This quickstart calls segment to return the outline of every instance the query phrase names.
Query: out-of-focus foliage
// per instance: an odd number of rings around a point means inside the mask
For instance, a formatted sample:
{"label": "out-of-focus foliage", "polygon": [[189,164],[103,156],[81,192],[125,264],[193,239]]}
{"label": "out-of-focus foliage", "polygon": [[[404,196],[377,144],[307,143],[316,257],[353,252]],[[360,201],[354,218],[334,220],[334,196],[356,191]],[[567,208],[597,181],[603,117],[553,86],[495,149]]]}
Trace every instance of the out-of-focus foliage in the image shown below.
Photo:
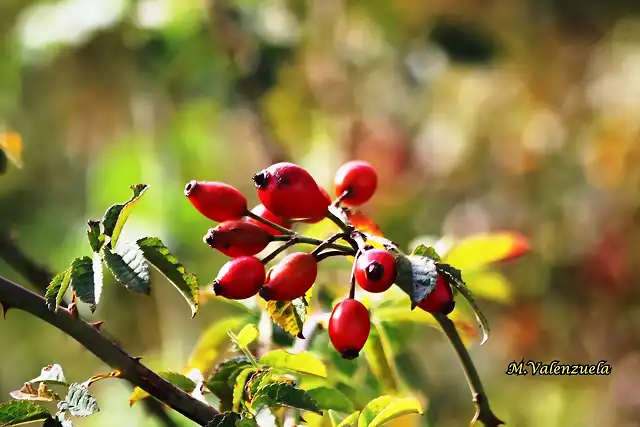
{"label": "out-of-focus foliage", "polygon": [[[63,271],[74,257],[92,255],[84,233],[86,218],[100,218],[106,206],[129,197],[128,185],[143,181],[155,189],[141,199],[119,238],[131,242],[148,235],[158,236],[207,289],[225,259],[200,242],[210,222],[196,214],[182,196],[183,184],[191,179],[225,180],[252,195],[251,174],[284,157],[306,166],[329,191],[335,170],[346,159],[359,158],[371,162],[379,173],[380,189],[365,212],[387,236],[409,252],[417,245],[416,236],[445,235],[435,248],[446,260],[448,247],[472,235],[510,229],[529,237],[533,253],[525,258],[475,269],[464,277],[493,327],[487,345],[470,347],[497,413],[512,426],[580,425],[625,426],[637,421],[640,362],[637,308],[640,246],[638,115],[640,111],[640,3],[632,0],[505,0],[426,2],[408,0],[299,2],[295,1],[89,0],[1,0],[0,11],[0,172],[0,226],[14,230],[22,247],[54,272]],[[105,329],[132,354],[144,354],[146,363],[159,370],[178,371],[186,364],[205,370],[229,355],[213,329],[221,319],[241,319],[244,326],[252,315],[215,298],[204,302],[195,320],[172,286],[156,286],[151,298],[130,294],[105,275],[102,300],[95,314],[81,306],[81,314],[95,320],[107,319]],[[468,424],[470,407],[463,377],[443,336],[413,321],[396,327],[380,319],[396,355],[397,371],[409,387],[430,397],[425,417],[403,417],[389,426]],[[13,313],[0,326],[0,401],[47,364],[73,365],[73,378],[87,378],[104,368],[71,340],[27,314]],[[157,425],[138,405],[128,406],[129,389],[116,382],[100,382],[94,390],[102,411],[76,425]],[[504,373],[509,362],[523,359],[587,364],[605,360],[614,367],[610,377],[508,377]],[[368,364],[336,361],[336,387],[362,407],[381,392],[378,381],[368,381]],[[336,258],[319,279],[331,295],[314,295],[327,301],[347,289],[349,263]],[[293,343],[287,335],[275,329],[272,339],[285,346]],[[321,235],[332,226],[324,221],[308,226]],[[0,273],[17,280],[23,279],[0,262]],[[399,316],[391,294],[387,315]],[[469,314],[453,312],[461,327]],[[211,345],[195,346],[209,336]]]}

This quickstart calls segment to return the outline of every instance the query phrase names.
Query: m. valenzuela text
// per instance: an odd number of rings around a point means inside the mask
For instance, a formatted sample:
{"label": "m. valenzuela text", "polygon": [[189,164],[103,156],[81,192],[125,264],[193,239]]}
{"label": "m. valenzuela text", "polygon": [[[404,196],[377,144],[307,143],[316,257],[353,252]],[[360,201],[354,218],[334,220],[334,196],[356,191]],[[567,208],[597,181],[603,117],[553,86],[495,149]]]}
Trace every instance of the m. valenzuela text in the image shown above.
{"label": "m. valenzuela text", "polygon": [[577,375],[583,376],[610,375],[612,368],[606,361],[600,361],[596,364],[563,364],[556,360],[549,363],[545,363],[537,361],[530,360],[526,362],[523,360],[519,362],[514,361],[509,364],[506,371],[506,375],[526,375],[530,373],[534,376],[537,375],[547,376],[548,375],[553,376],[566,375],[570,376]]}

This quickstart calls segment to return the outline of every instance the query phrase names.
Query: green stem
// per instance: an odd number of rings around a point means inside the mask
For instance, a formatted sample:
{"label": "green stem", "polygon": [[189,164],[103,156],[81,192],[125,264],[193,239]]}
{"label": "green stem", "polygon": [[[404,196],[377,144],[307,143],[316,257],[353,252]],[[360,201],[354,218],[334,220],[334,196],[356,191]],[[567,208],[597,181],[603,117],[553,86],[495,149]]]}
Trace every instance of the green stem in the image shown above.
{"label": "green stem", "polygon": [[447,316],[440,313],[436,313],[432,315],[440,325],[450,342],[461,364],[472,395],[472,400],[476,408],[476,413],[469,426],[473,427],[477,421],[481,421],[486,427],[496,427],[505,423],[496,417],[491,409],[480,378],[471,358],[458,333],[454,324]]}
{"label": "green stem", "polygon": [[328,218],[338,226],[342,231],[348,235],[350,235],[353,230],[353,228],[348,225],[330,210],[327,213],[327,218]]}
{"label": "green stem", "polygon": [[247,216],[273,228],[280,232],[284,235],[293,235],[296,233],[291,230],[281,226],[254,213],[248,210],[245,212],[245,216]]}
{"label": "green stem", "polygon": [[[309,244],[317,246],[321,245],[324,242],[321,240],[305,236],[296,235],[297,243],[302,244]],[[351,247],[343,245],[333,243],[325,247],[338,250],[345,252],[345,255],[352,255],[356,253]],[[272,241],[283,241],[288,242],[291,238],[291,236],[273,236]]]}
{"label": "green stem", "polygon": [[290,247],[298,243],[298,241],[299,237],[295,236],[294,237],[290,237],[287,241],[264,258],[260,261],[264,264],[266,264],[273,260],[275,257]]}
{"label": "green stem", "polygon": [[346,238],[347,237],[344,232],[340,232],[342,233],[336,233],[332,235],[324,241],[313,250],[311,254],[315,256],[319,255],[318,254],[329,246],[336,241],[342,238]]}
{"label": "green stem", "polygon": [[343,256],[347,255],[344,252],[335,250],[329,250],[331,251],[326,251],[316,255],[316,259],[318,263],[328,258],[336,256]]}

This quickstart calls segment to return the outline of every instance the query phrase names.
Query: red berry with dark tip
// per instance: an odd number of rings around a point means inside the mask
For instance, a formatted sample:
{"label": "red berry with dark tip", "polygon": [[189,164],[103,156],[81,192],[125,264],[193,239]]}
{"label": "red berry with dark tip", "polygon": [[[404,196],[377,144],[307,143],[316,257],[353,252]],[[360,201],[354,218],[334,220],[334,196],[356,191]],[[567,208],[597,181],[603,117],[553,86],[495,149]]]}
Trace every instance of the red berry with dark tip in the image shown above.
{"label": "red berry with dark tip", "polygon": [[184,193],[193,206],[204,216],[216,222],[223,222],[229,220],[240,219],[245,213],[247,209],[247,200],[245,196],[233,186],[220,182],[198,181],[192,180],[185,186]]}
{"label": "red berry with dark tip", "polygon": [[377,174],[373,167],[367,162],[355,160],[347,162],[339,168],[335,176],[334,183],[336,197],[340,197],[345,191],[348,194],[342,200],[342,204],[350,206],[356,206],[361,205],[369,200],[373,195],[377,187]]}
{"label": "red berry with dark tip", "polygon": [[357,357],[367,341],[370,331],[370,317],[367,308],[360,302],[354,299],[346,299],[337,304],[333,310],[329,322],[328,331],[331,342],[335,349],[341,354],[343,358],[351,360]]}
{"label": "red berry with dark tip", "polygon": [[372,293],[380,293],[388,290],[395,281],[397,272],[395,257],[388,251],[380,249],[370,249],[361,254],[356,260],[355,273],[355,277],[358,284],[365,290]]}
{"label": "red berry with dark tip", "polygon": [[439,274],[436,280],[436,286],[430,294],[417,305],[421,309],[430,313],[439,313],[447,315],[451,313],[455,307],[455,302],[453,298],[453,293],[446,276]]}
{"label": "red berry with dark tip", "polygon": [[213,283],[213,289],[216,295],[230,299],[239,300],[246,299],[256,295],[264,283],[266,274],[264,265],[257,258],[246,256],[242,256],[229,261],[222,267]]}
{"label": "red berry with dark tip", "polygon": [[[250,211],[258,216],[274,223],[288,229],[291,229],[292,225],[291,221],[276,215],[272,212],[267,209],[263,204],[259,204]],[[249,217],[245,217],[244,220],[248,222],[256,225],[262,228],[272,235],[282,235],[282,233],[276,229],[253,218]]]}
{"label": "red berry with dark tip", "polygon": [[268,210],[279,216],[289,219],[303,219],[324,217],[327,213],[330,200],[322,191],[312,176],[303,168],[294,164],[284,162],[275,164],[254,175],[253,179],[260,201]]}
{"label": "red berry with dark tip", "polygon": [[318,270],[316,257],[308,253],[299,252],[288,255],[268,271],[264,286],[259,293],[262,298],[266,300],[283,301],[290,301],[304,296],[312,287],[316,279]]}
{"label": "red berry with dark tip", "polygon": [[214,228],[210,229],[203,239],[209,246],[231,257],[250,256],[254,255],[262,251],[274,238],[264,229],[254,224],[240,220],[224,221]]}

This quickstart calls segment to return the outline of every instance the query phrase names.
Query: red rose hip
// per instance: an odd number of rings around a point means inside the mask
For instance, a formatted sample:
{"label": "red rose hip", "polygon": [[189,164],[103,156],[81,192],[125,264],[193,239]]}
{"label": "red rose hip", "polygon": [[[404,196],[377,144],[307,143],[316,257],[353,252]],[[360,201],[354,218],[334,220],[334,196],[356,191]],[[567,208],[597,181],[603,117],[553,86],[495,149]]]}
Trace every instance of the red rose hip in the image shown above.
{"label": "red rose hip", "polygon": [[436,286],[430,294],[417,305],[421,309],[430,313],[440,313],[446,315],[450,314],[455,307],[452,290],[445,275],[439,274],[436,280]]}
{"label": "red rose hip", "polygon": [[[272,212],[267,209],[264,205],[260,204],[251,210],[252,213],[258,216],[274,223],[288,229],[291,229],[292,225],[291,221],[287,219],[280,217],[276,215]],[[262,228],[272,235],[282,235],[282,233],[276,229],[253,218],[249,217],[245,217],[244,220],[248,222],[256,225]]]}
{"label": "red rose hip", "polygon": [[387,291],[395,281],[397,272],[396,267],[396,258],[388,251],[380,249],[370,249],[361,254],[356,260],[355,277],[358,284],[365,290],[372,293],[379,293]]}
{"label": "red rose hip", "polygon": [[262,251],[274,238],[264,229],[254,224],[240,220],[224,221],[214,228],[210,229],[203,239],[209,246],[220,251],[224,254],[231,257],[250,256],[254,255]]}
{"label": "red rose hip", "polygon": [[337,197],[342,196],[347,191],[347,195],[341,200],[343,204],[349,206],[356,206],[361,205],[369,200],[373,195],[377,187],[377,174],[374,169],[369,163],[363,161],[355,160],[346,163],[339,168],[335,176],[334,183],[335,193]]}
{"label": "red rose hip", "polygon": [[261,203],[270,211],[279,216],[289,219],[303,219],[324,217],[327,213],[330,202],[311,175],[300,166],[290,163],[282,162],[271,166],[254,175],[253,179]]}
{"label": "red rose hip", "polygon": [[257,258],[246,256],[231,259],[222,267],[213,283],[213,289],[216,295],[224,297],[229,299],[240,300],[249,298],[257,294],[264,282],[266,273],[264,265]]}
{"label": "red rose hip", "polygon": [[285,301],[290,301],[304,296],[313,285],[316,279],[318,270],[317,261],[314,256],[308,253],[298,252],[287,256],[268,271],[264,286],[259,293],[262,298],[266,300]]}
{"label": "red rose hip", "polygon": [[198,181],[192,180],[185,186],[184,193],[193,206],[204,216],[216,222],[222,222],[242,218],[247,209],[247,200],[245,196],[233,186],[220,182]]}
{"label": "red rose hip", "polygon": [[335,349],[341,354],[343,358],[350,360],[356,358],[366,343],[370,332],[370,319],[368,310],[362,303],[354,299],[346,299],[337,304],[333,310],[329,322],[328,331],[331,342]]}

